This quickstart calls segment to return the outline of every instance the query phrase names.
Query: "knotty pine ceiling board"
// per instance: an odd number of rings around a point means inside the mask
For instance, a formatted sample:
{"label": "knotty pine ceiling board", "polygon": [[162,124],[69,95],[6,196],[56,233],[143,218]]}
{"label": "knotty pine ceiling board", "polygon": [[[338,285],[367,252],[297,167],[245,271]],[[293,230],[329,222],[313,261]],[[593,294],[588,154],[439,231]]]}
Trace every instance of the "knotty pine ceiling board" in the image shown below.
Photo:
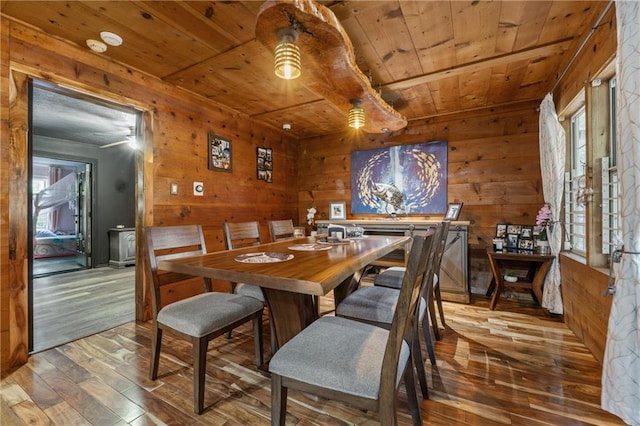
{"label": "knotty pine ceiling board", "polygon": [[456,110],[460,110],[461,103],[460,98],[458,76],[455,76],[441,79],[429,85],[436,88],[431,92],[435,103],[437,114],[441,114],[447,111]]}
{"label": "knotty pine ceiling board", "polygon": [[527,9],[534,2],[509,2],[503,4],[500,11],[498,34],[495,49],[495,53],[499,55],[509,53],[515,51],[516,41],[517,37],[524,18],[527,14]]}
{"label": "knotty pine ceiling board", "polygon": [[343,112],[339,110],[331,102],[324,100],[321,100],[311,103],[299,105],[294,108],[267,113],[252,117],[267,123],[276,128],[281,128],[283,123],[287,123],[291,124],[291,130],[286,132],[297,138],[306,138],[339,132],[348,128],[347,122],[347,118]]}
{"label": "knotty pine ceiling board", "polygon": [[[436,1],[432,2],[418,2],[403,3],[402,10],[422,68],[422,74],[429,73],[456,66],[455,53],[455,45],[451,14],[451,7],[449,2]],[[427,15],[430,19],[423,19]]]}
{"label": "knotty pine ceiling board", "polygon": [[460,85],[459,91],[459,95],[461,98],[461,105],[463,109],[474,109],[487,104],[491,105],[495,103],[492,96],[489,93],[489,86],[485,83],[491,79],[491,69],[484,69],[468,73],[462,74],[458,80]]}
{"label": "knotty pine ceiling board", "polygon": [[455,2],[451,2],[456,51],[456,60],[458,65],[473,62],[494,56],[496,51],[496,40],[501,6],[502,2]]}

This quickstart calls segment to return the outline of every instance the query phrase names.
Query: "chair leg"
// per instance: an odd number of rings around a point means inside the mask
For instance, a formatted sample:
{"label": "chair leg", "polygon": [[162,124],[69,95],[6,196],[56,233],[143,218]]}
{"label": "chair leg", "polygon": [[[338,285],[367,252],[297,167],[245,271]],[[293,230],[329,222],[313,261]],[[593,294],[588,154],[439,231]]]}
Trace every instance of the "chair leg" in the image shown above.
{"label": "chair leg", "polygon": [[286,413],[287,397],[288,389],[282,386],[282,377],[276,374],[272,374],[271,387],[272,417],[271,422],[272,426],[278,426],[285,425]]}
{"label": "chair leg", "polygon": [[[415,387],[415,383],[413,375],[413,370],[410,364],[413,360],[409,360],[404,373],[404,381],[406,389],[409,409],[411,413],[413,424],[415,426],[422,426],[423,424],[421,414],[420,405],[418,401],[417,393]],[[395,408],[394,410],[394,416],[395,414]],[[397,425],[397,422],[393,423]]]}
{"label": "chair leg", "polygon": [[436,340],[440,340],[441,338],[439,331],[436,313],[435,310],[434,292],[432,288],[428,295],[428,307],[429,315],[431,319],[431,326],[433,330],[433,334]]}
{"label": "chair leg", "polygon": [[204,404],[204,395],[206,371],[206,357],[208,345],[208,340],[205,338],[194,338],[193,341],[194,376],[193,378],[194,382],[194,412],[199,415],[203,412]]}
{"label": "chair leg", "polygon": [[158,368],[162,336],[162,330],[154,322],[154,327],[151,344],[151,359],[149,375],[149,380],[156,380],[158,372]]}
{"label": "chair leg", "polygon": [[260,314],[255,317],[253,321],[254,329],[254,344],[256,360],[256,364],[259,369],[263,365],[264,361],[263,336],[262,310]]}
{"label": "chair leg", "polygon": [[417,324],[414,328],[413,338],[411,343],[412,357],[416,368],[416,372],[420,386],[423,397],[423,399],[429,399],[428,387],[427,384],[426,373],[420,345],[419,334]]}
{"label": "chair leg", "polygon": [[422,323],[423,334],[425,339],[425,343],[430,361],[432,365],[436,365],[436,360],[434,344],[434,338],[432,334],[432,331],[430,323],[430,316],[426,314],[423,318]]}
{"label": "chair leg", "polygon": [[440,317],[443,328],[446,330],[446,326],[443,307],[441,294],[439,286],[439,284],[436,284],[434,288],[435,299],[437,304]]}

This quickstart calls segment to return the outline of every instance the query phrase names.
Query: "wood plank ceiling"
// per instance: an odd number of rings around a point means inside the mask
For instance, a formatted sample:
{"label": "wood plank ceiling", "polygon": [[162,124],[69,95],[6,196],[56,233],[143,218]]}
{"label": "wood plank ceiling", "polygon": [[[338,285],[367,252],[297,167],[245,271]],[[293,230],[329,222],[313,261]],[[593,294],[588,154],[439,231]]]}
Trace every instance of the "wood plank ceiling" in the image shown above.
{"label": "wood plank ceiling", "polygon": [[[358,65],[386,101],[410,121],[456,112],[541,99],[549,92],[607,5],[605,1],[395,1],[323,1],[335,14],[353,43]],[[100,31],[110,31],[121,35],[125,42],[120,47],[110,47],[102,55],[186,89],[277,129],[284,123],[291,123],[291,135],[301,139],[340,131],[346,128],[346,115],[333,104],[308,88],[304,73],[300,79],[289,81],[280,80],[273,74],[273,54],[255,39],[256,16],[262,2],[249,1],[43,1],[1,0],[1,13],[68,40],[86,49],[86,39],[100,39]]]}

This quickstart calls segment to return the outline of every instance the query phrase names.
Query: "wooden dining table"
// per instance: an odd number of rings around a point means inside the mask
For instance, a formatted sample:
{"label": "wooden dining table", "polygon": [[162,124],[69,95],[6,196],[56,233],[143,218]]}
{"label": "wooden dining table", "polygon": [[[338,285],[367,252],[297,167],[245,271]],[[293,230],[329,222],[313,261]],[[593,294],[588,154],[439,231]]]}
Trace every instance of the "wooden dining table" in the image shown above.
{"label": "wooden dining table", "polygon": [[[333,243],[320,243],[316,237],[299,238],[237,249],[221,251],[169,260],[159,261],[158,268],[163,270],[233,282],[258,285],[262,288],[269,308],[278,346],[283,345],[318,317],[318,310],[313,301],[319,296],[324,296],[333,291],[336,305],[359,285],[359,281],[366,266],[377,259],[404,246],[411,241],[409,236],[365,236],[361,238]],[[257,253],[275,253],[277,257],[291,257],[291,259],[266,263],[245,263],[238,260]],[[309,249],[312,243],[316,249]]]}

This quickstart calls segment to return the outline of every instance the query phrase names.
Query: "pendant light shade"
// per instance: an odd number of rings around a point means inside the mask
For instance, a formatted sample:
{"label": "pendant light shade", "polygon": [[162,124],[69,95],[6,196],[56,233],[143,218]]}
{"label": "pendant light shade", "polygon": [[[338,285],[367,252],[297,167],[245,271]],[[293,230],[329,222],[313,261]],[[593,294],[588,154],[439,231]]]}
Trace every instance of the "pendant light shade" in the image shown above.
{"label": "pendant light shade", "polygon": [[301,74],[301,60],[300,51],[295,42],[297,38],[297,32],[292,28],[283,28],[277,31],[278,45],[277,43],[275,50],[275,74],[280,78],[287,80],[298,78]]}
{"label": "pendant light shade", "polygon": [[365,125],[365,112],[362,107],[362,103],[361,99],[352,99],[351,102],[353,106],[349,111],[348,116],[348,125],[353,128],[358,129]]}

